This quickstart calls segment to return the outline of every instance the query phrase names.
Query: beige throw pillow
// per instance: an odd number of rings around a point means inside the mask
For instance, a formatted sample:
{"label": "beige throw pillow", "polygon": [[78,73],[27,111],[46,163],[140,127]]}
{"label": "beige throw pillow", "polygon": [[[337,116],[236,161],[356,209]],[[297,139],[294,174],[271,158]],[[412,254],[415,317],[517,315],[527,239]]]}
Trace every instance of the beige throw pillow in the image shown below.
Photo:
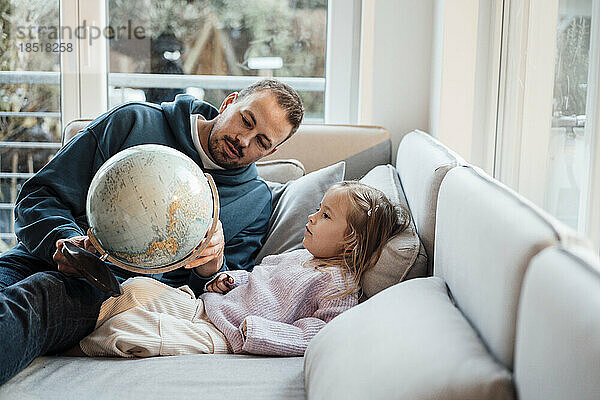
{"label": "beige throw pillow", "polygon": [[[415,225],[411,218],[410,226],[402,232],[391,239],[385,246],[376,265],[364,274],[361,280],[361,284],[363,295],[361,300],[366,300],[381,291],[404,280],[417,277],[427,276],[427,256],[417,233]],[[381,165],[375,167],[364,176],[360,181],[362,183],[382,191],[392,203],[401,205],[410,211],[396,170],[392,165]]]}

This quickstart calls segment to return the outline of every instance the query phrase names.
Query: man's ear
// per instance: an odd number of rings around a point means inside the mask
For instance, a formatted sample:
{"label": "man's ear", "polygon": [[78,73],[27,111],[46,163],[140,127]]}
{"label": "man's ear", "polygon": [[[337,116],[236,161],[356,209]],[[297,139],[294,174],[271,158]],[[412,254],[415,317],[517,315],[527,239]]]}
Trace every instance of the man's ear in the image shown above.
{"label": "man's ear", "polygon": [[219,113],[221,114],[224,110],[238,98],[238,92],[233,92],[226,97],[222,103],[219,109]]}
{"label": "man's ear", "polygon": [[265,157],[272,154],[276,152],[278,148],[276,146],[274,149],[269,152],[269,153],[264,156]]}

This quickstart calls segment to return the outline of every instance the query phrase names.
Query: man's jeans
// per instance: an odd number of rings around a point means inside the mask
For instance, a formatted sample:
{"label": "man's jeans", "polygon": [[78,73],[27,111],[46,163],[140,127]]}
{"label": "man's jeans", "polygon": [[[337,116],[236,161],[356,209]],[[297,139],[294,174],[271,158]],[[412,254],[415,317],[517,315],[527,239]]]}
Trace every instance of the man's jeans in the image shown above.
{"label": "man's jeans", "polygon": [[27,254],[22,254],[16,247],[0,256],[0,386],[30,364],[39,355],[60,353],[74,346],[94,329],[101,304],[108,296],[83,279],[69,277],[57,271],[43,271],[52,268]]}

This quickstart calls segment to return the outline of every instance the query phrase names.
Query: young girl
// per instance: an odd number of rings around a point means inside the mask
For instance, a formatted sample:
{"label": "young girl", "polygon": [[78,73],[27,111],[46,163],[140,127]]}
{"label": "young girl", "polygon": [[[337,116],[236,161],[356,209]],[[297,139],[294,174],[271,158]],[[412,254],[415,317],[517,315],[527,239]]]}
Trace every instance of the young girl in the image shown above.
{"label": "young girl", "polygon": [[303,241],[304,249],[267,257],[251,273],[241,270],[223,272],[205,286],[206,292],[197,299],[187,286],[175,289],[153,279],[145,277],[132,278],[123,284],[123,295],[104,301],[94,332],[80,342],[81,351],[90,356],[108,356],[139,357],[204,353],[246,353],[287,356],[303,355],[310,341],[326,323],[358,302],[361,275],[376,263],[387,240],[404,229],[409,223],[409,213],[391,204],[382,192],[365,185],[353,181],[336,184],[327,191],[317,212],[308,217]]}

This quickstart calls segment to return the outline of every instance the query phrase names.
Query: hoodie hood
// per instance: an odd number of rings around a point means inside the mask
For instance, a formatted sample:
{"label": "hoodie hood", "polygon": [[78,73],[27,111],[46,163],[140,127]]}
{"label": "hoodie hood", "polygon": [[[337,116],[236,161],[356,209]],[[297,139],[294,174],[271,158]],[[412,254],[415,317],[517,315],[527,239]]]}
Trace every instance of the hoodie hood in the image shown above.
{"label": "hoodie hood", "polygon": [[[200,114],[208,121],[216,118],[219,114],[218,110],[213,106],[206,102],[197,99],[191,95],[181,94],[176,96],[174,102],[163,102],[160,106],[170,128],[177,141],[189,156],[204,170],[200,157],[193,143],[191,136],[190,114]],[[218,170],[210,170],[211,175],[217,184],[238,185],[257,178],[258,174],[255,164],[253,163],[248,166],[234,169]]]}

